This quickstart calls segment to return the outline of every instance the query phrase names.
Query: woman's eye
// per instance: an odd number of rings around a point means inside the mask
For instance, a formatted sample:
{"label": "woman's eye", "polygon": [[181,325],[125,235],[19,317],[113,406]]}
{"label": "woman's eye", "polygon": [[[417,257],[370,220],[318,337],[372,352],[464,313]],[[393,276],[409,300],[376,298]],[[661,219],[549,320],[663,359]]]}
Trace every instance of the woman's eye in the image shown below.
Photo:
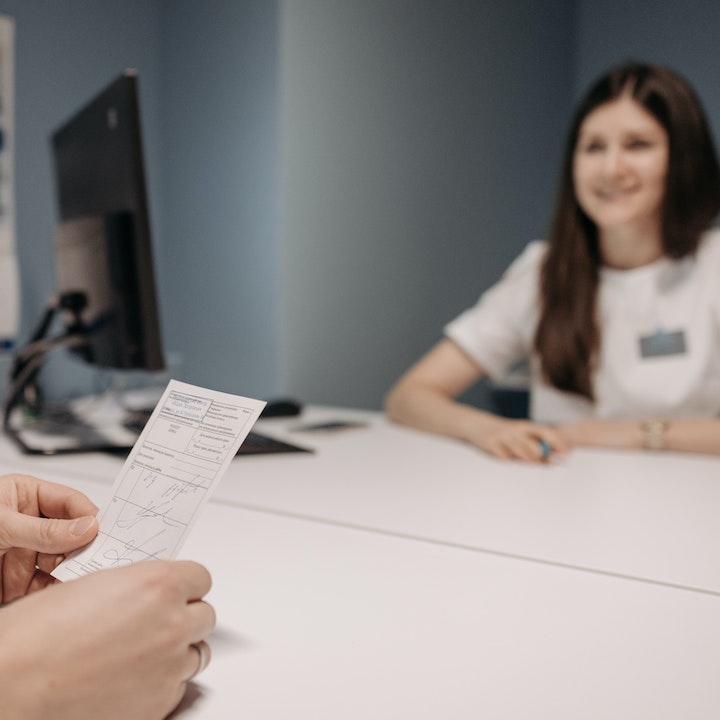
{"label": "woman's eye", "polygon": [[626,144],[629,149],[644,149],[650,147],[651,143],[649,141],[642,139],[633,139]]}
{"label": "woman's eye", "polygon": [[597,152],[603,149],[603,145],[598,142],[589,142],[582,146],[582,151],[586,153],[590,153]]}

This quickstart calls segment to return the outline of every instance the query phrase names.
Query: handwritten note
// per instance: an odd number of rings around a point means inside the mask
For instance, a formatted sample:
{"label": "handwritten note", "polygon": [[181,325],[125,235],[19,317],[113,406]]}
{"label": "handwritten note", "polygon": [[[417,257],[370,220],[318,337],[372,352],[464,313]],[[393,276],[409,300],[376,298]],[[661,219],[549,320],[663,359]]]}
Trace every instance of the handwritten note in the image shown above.
{"label": "handwritten note", "polygon": [[99,531],[95,540],[60,564],[52,573],[54,577],[66,581],[100,569],[118,567],[151,558],[172,559],[176,556],[205,503],[265,406],[264,402],[210,390],[171,380],[126,461],[114,485],[111,500],[99,516]]}

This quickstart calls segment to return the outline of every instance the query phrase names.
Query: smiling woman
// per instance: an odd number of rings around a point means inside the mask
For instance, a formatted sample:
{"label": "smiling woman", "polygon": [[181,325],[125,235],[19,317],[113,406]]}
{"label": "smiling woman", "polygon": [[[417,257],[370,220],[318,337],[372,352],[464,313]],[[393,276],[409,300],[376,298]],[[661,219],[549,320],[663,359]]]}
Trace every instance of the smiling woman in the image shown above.
{"label": "smiling woman", "polygon": [[[580,103],[568,134],[556,210],[548,242],[532,242],[496,285],[444,330],[447,337],[406,373],[387,396],[387,412],[392,419],[467,441],[498,457],[542,462],[577,445],[675,450],[720,453],[720,284],[715,280],[720,261],[720,232],[708,230],[720,207],[720,171],[704,111],[687,81],[665,67],[632,63],[618,66],[599,79]],[[504,419],[457,402],[455,398],[486,374],[497,379],[520,360],[530,364],[531,421]]]}

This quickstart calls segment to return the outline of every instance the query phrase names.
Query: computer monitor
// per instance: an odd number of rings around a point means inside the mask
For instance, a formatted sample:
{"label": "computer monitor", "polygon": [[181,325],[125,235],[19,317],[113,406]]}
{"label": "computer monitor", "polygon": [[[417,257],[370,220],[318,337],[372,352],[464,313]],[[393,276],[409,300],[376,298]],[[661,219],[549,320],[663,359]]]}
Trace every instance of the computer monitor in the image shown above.
{"label": "computer monitor", "polygon": [[[19,350],[10,376],[11,385],[5,400],[3,427],[26,452],[34,452],[12,421],[14,410],[21,406],[26,411],[20,415],[42,417],[43,410],[37,377],[50,351],[63,347],[93,366],[112,369],[157,371],[164,369],[142,145],[137,72],[127,70],[110,83],[53,132],[50,138],[58,212],[53,251],[56,269],[57,292],[27,345]],[[114,445],[100,436],[88,438],[85,427],[79,440],[65,443],[61,451],[79,451]],[[66,415],[52,433],[73,436],[72,418]],[[51,336],[51,327],[58,314],[64,319],[62,332]],[[47,446],[36,451],[51,454]]]}
{"label": "computer monitor", "polygon": [[89,363],[103,367],[125,369],[161,370],[164,366],[154,274],[140,122],[137,73],[126,71],[102,90],[51,135],[58,209],[54,248],[58,296],[72,307],[64,310],[70,330],[86,334],[86,342],[71,350]]}

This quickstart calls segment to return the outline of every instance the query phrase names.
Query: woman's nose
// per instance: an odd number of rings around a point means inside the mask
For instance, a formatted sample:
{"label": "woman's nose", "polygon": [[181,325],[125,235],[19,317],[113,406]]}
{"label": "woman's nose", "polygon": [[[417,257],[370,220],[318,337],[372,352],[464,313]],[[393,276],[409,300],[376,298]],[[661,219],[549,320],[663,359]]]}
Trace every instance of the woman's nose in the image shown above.
{"label": "woman's nose", "polygon": [[622,148],[620,147],[609,147],[604,155],[603,170],[608,176],[622,175],[626,168],[626,158]]}

